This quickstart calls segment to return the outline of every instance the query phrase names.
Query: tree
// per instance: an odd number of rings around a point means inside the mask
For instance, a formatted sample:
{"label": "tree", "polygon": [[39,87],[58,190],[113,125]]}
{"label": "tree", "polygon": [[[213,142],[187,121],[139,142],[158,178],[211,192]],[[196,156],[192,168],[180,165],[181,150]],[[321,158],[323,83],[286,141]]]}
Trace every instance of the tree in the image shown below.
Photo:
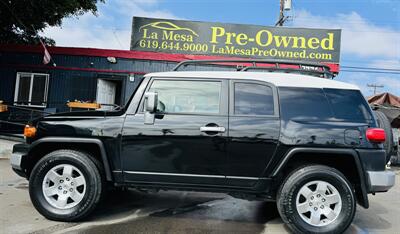
{"label": "tree", "polygon": [[[96,4],[99,2],[104,2],[104,0],[0,0],[0,43],[7,44],[39,44],[39,37],[37,33],[42,31],[49,26],[61,26],[62,19],[66,17],[77,17],[87,12],[92,12],[95,16],[97,13],[97,8]],[[55,45],[55,41],[50,38],[40,36],[40,39],[45,43],[49,45]]]}

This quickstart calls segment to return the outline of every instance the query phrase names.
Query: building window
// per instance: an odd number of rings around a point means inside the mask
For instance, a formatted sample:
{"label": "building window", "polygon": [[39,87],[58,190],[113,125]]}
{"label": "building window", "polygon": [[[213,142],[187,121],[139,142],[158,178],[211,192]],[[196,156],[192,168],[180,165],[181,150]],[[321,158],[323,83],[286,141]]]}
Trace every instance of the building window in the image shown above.
{"label": "building window", "polygon": [[24,73],[18,71],[17,76],[15,89],[14,104],[19,105],[33,106],[42,107],[46,107],[47,101],[47,97],[49,78],[49,74],[35,73]]}

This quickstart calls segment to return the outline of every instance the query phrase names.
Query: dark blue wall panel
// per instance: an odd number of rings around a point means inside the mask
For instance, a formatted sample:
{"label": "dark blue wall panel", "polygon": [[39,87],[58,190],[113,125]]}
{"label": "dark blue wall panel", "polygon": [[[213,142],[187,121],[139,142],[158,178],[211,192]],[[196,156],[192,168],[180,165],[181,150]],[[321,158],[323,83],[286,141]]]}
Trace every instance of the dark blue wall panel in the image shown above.
{"label": "dark blue wall panel", "polygon": [[[95,101],[96,97],[97,78],[107,78],[121,80],[123,87],[120,88],[121,94],[121,105],[125,104],[129,100],[144,75],[136,74],[134,81],[130,81],[129,76],[129,72],[147,73],[151,72],[170,71],[176,64],[175,62],[138,60],[117,58],[117,63],[113,64],[109,62],[103,57],[78,56],[64,55],[51,55],[56,66],[49,65],[43,66],[42,62],[43,54],[0,52],[0,99],[8,103],[13,103],[15,86],[17,72],[31,72],[46,73],[50,75],[49,81],[48,100],[47,108],[57,108],[57,111],[67,111],[66,102],[75,100],[88,101]],[[78,69],[88,69],[94,71],[83,71]]]}
{"label": "dark blue wall panel", "polygon": [[6,68],[1,68],[0,66],[0,100],[2,100],[7,103],[9,103],[13,102],[14,97],[15,83],[15,76],[16,72],[14,69]]}

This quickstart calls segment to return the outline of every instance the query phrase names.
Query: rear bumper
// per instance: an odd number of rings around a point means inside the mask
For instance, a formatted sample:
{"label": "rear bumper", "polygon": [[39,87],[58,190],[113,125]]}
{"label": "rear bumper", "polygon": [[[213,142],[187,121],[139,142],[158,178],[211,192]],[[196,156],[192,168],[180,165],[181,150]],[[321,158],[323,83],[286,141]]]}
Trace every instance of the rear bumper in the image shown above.
{"label": "rear bumper", "polygon": [[386,170],[386,152],[382,149],[358,149],[357,151],[363,168],[365,172],[364,175],[365,175],[367,192],[369,193],[382,192],[387,192],[390,188],[394,186],[395,182],[395,173],[391,171]]}
{"label": "rear bumper", "polygon": [[26,171],[26,166],[25,168],[26,163],[26,159],[28,154],[29,149],[29,145],[27,144],[15,144],[13,148],[13,152],[10,158],[10,163],[13,170],[16,173],[20,176],[25,177],[27,176]]}
{"label": "rear bumper", "polygon": [[395,182],[395,173],[391,171],[367,171],[369,186],[369,192],[385,192],[389,190],[390,188],[394,186]]}

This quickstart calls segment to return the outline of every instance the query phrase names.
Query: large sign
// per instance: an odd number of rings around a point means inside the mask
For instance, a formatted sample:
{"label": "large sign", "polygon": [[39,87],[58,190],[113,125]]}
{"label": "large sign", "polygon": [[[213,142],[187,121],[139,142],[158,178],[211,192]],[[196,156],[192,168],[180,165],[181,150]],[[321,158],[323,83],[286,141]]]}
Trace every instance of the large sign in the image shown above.
{"label": "large sign", "polygon": [[341,30],[274,27],[270,27],[238,24],[229,24],[175,20],[134,17],[133,20],[131,44],[131,50],[154,51],[159,52],[183,54],[209,55],[222,56],[255,58],[301,60],[331,63],[339,63],[340,55],[340,44]]}

